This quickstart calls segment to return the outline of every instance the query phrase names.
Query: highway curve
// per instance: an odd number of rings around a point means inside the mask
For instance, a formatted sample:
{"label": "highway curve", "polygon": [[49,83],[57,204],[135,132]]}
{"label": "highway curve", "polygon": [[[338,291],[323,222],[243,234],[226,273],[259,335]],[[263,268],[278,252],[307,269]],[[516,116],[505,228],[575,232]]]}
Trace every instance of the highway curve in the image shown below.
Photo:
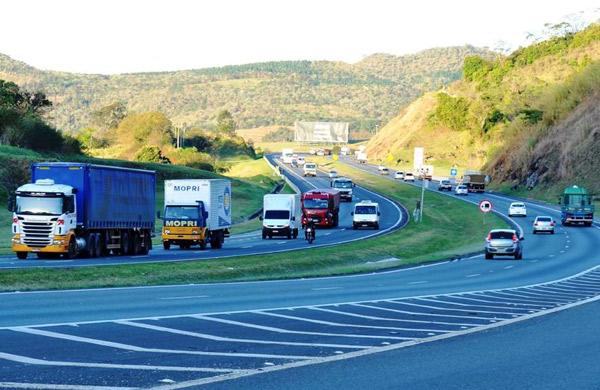
{"label": "highway curve", "polygon": [[[15,293],[0,293],[0,345],[0,388],[92,388],[196,388],[206,385],[210,388],[403,388],[420,389],[443,388],[596,388],[600,372],[593,360],[598,352],[597,333],[600,292],[600,227],[559,227],[555,236],[530,234],[533,216],[557,213],[552,206],[527,202],[529,217],[515,220],[524,231],[524,260],[505,259],[483,260],[482,256],[378,273],[298,280]],[[477,203],[479,199],[490,198],[498,211],[505,213],[511,198],[497,194],[469,195],[462,200]]]}
{"label": "highway curve", "polygon": [[[61,260],[38,260],[34,254],[29,255],[28,261],[18,260],[14,254],[0,257],[0,269],[27,268],[36,267],[59,268],[66,267],[70,268],[77,267],[123,264],[163,262],[216,259],[227,257],[278,252],[309,247],[302,234],[296,240],[276,237],[272,240],[262,240],[260,230],[244,234],[234,235],[230,238],[226,239],[222,249],[216,250],[209,249],[201,250],[197,247],[187,250],[181,250],[175,247],[168,251],[156,246],[147,256],[114,256],[89,259]],[[388,199],[358,186],[355,190],[356,195],[353,202],[368,199],[379,202],[382,210],[382,216],[379,230],[351,230],[352,218],[350,214],[353,204],[349,202],[343,202],[340,209],[340,223],[338,227],[332,229],[318,230],[316,242],[311,247],[332,245],[364,239],[389,232],[404,226],[408,220],[405,210],[400,206]],[[286,177],[302,191],[318,188],[329,188],[329,179],[321,172],[317,178],[305,178],[301,176],[299,170],[284,166]],[[278,163],[273,155],[266,156],[273,165]],[[235,198],[232,205],[235,207]]]}

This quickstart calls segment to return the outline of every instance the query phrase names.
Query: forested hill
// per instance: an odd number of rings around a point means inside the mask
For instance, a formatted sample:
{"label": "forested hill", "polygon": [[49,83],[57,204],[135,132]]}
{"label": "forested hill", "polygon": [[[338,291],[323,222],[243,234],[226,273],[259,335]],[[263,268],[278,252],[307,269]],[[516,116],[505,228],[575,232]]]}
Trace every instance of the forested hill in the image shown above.
{"label": "forested hill", "polygon": [[296,120],[327,120],[350,121],[353,129],[372,129],[394,116],[399,108],[424,93],[444,86],[460,77],[463,60],[466,56],[479,55],[488,58],[495,56],[491,52],[469,46],[430,49],[413,55],[399,56],[384,54],[373,54],[354,64],[326,61],[297,61],[271,62],[183,71],[113,75],[91,75],[39,70],[0,53],[0,79],[16,82],[26,90],[43,90],[55,104],[49,118],[58,128],[75,131],[88,124],[91,112],[117,101],[126,102],[129,111],[162,111],[177,125],[188,124],[210,129],[218,112],[224,108],[232,112],[240,127],[254,127],[275,124],[288,126]]}

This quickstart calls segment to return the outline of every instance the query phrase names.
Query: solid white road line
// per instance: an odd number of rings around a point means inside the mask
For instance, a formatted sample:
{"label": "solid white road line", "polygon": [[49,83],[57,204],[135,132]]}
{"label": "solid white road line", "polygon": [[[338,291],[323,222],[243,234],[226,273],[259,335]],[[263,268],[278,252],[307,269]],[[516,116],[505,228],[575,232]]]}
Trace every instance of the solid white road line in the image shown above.
{"label": "solid white road line", "polygon": [[[458,309],[454,308],[442,307],[432,305],[428,305],[412,303],[401,301],[391,301],[391,303],[410,306],[423,308],[428,309],[433,309],[443,311],[460,312],[471,313],[474,311],[472,310]],[[463,318],[467,318],[485,320],[498,320],[498,317],[471,316],[466,315],[464,316],[459,316],[455,314],[452,316]],[[431,315],[425,312],[424,315]],[[490,313],[493,314],[502,314],[500,313]],[[513,314],[511,313],[504,313],[507,314]],[[445,314],[441,316],[446,316]]]}
{"label": "solid white road line", "polygon": [[448,331],[427,329],[409,328],[397,327],[362,325],[358,324],[346,323],[342,323],[327,321],[319,320],[308,318],[295,316],[291,316],[280,314],[260,311],[256,311],[255,314],[260,314],[275,317],[298,321],[312,323],[329,326],[336,327],[352,328],[371,329],[381,330],[404,331],[427,332],[446,332]]}
{"label": "solid white road line", "polygon": [[96,386],[92,385],[77,385],[55,384],[31,383],[3,382],[0,382],[0,388],[19,389],[51,390],[134,390],[139,388],[127,387]]}
{"label": "solid white road line", "polygon": [[535,288],[538,290],[547,291],[551,293],[568,293],[568,294],[576,297],[579,296],[584,296],[595,295],[599,292],[585,292],[581,290],[575,291],[573,291],[573,288],[563,288],[555,286],[543,286]]}
{"label": "solid white road line", "polygon": [[156,299],[163,300],[170,300],[189,299],[202,298],[206,298],[211,297],[208,295],[196,295],[192,296],[188,296],[170,297],[160,297]]}
{"label": "solid white road line", "polygon": [[537,287],[533,288],[531,287],[527,287],[522,290],[527,290],[521,292],[525,293],[529,293],[537,295],[539,295],[547,297],[549,296],[556,297],[562,300],[570,302],[577,298],[577,294],[573,294],[564,292],[555,292],[551,294],[547,292],[541,290]]}
{"label": "solid white road line", "polygon": [[[430,307],[433,307],[441,310],[445,310],[467,312],[473,312],[489,314],[495,315],[499,314],[504,315],[515,314],[511,312],[492,310],[480,310],[474,307],[478,305],[468,304],[464,304],[456,302],[449,302],[427,298],[418,298],[417,301],[422,301],[429,302]],[[435,306],[435,303],[445,305],[452,305],[462,307],[466,307],[470,309],[462,309],[453,307],[441,306]],[[508,308],[501,308],[504,309],[510,309]]]}
{"label": "solid white road line", "polygon": [[0,359],[25,364],[45,366],[64,367],[97,368],[134,370],[179,372],[196,372],[219,373],[227,373],[236,372],[242,370],[232,369],[204,368],[198,367],[165,366],[149,365],[116,364],[102,363],[73,362],[63,361],[58,361],[38,359],[25,356],[0,352]]}
{"label": "solid white road line", "polygon": [[224,342],[272,345],[301,346],[323,348],[334,348],[357,349],[364,349],[372,346],[362,345],[350,345],[338,344],[316,343],[291,342],[281,341],[258,340],[254,339],[244,339],[223,337],[171,328],[127,321],[120,321],[119,324],[142,328],[156,331],[169,333],[192,337]]}
{"label": "solid white road line", "polygon": [[272,332],[288,334],[298,334],[322,336],[342,337],[349,338],[383,339],[402,340],[410,340],[411,338],[392,336],[387,336],[365,335],[359,334],[331,333],[321,332],[299,331],[260,325],[235,321],[220,318],[203,316],[204,315],[194,315],[189,317],[229,324],[239,326],[263,330]]}
{"label": "solid white road line", "polygon": [[[430,317],[438,317],[462,319],[468,318],[475,319],[485,320],[484,318],[476,317],[471,317],[448,315],[438,314],[434,314],[419,312],[408,311],[404,310],[392,309],[384,307],[374,306],[366,304],[360,304],[352,304],[352,306],[378,310],[388,312],[392,312],[400,314],[406,314],[411,315],[411,317],[421,316]],[[472,326],[476,324],[464,323],[447,323],[450,324],[455,324],[457,325]],[[445,323],[443,322],[436,322],[434,323]],[[429,320],[424,322],[430,322]]]}
{"label": "solid white road line", "polygon": [[398,322],[413,323],[427,324],[446,325],[459,326],[463,325],[468,326],[476,326],[480,324],[462,324],[446,322],[430,321],[419,320],[405,319],[393,318],[374,316],[364,315],[348,312],[337,310],[328,309],[317,307],[311,307],[310,310],[316,310],[330,313],[335,314],[348,316],[372,320],[377,320]]}
{"label": "solid white road line", "polygon": [[293,360],[309,359],[311,356],[298,356],[286,355],[264,354],[242,353],[216,352],[200,351],[148,348],[116,342],[77,336],[61,333],[22,327],[12,329],[13,331],[41,336],[52,338],[67,340],[75,342],[97,345],[105,347],[125,350],[135,352],[151,353],[174,354],[227,357],[246,358],[284,359]]}
{"label": "solid white road line", "polygon": [[329,290],[344,289],[341,287],[324,287],[320,288],[313,288],[310,290],[314,291],[318,291]]}

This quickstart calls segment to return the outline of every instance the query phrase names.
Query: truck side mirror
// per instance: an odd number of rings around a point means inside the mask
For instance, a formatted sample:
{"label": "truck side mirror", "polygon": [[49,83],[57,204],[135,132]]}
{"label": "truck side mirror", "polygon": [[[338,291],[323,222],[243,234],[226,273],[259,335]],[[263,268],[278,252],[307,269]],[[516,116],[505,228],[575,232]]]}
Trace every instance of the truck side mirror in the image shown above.
{"label": "truck side mirror", "polygon": [[379,212],[377,212],[377,215],[380,216],[382,214]]}
{"label": "truck side mirror", "polygon": [[15,211],[15,199],[13,196],[9,196],[7,204],[7,207],[8,211],[13,212]]}
{"label": "truck side mirror", "polygon": [[161,214],[161,212],[159,211],[157,211],[156,214],[157,219],[162,219]]}
{"label": "truck side mirror", "polygon": [[294,216],[292,216],[291,220],[294,221],[296,221],[296,217]]}
{"label": "truck side mirror", "polygon": [[354,212],[349,213],[353,216],[354,214]]}
{"label": "truck side mirror", "polygon": [[260,215],[258,219],[260,220],[258,221],[263,221],[263,219],[264,219],[262,215],[261,216]]}

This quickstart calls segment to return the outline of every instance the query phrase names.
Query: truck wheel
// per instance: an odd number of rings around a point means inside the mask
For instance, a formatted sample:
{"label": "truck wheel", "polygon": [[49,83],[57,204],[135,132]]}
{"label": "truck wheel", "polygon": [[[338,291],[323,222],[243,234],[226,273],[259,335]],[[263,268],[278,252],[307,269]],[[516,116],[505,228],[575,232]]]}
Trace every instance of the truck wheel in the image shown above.
{"label": "truck wheel", "polygon": [[69,242],[68,249],[67,253],[63,256],[67,259],[72,259],[76,257],[77,255],[77,245],[75,239],[71,238]]}
{"label": "truck wheel", "polygon": [[170,242],[166,241],[164,241],[163,244],[163,249],[166,250],[170,250],[171,245]]}
{"label": "truck wheel", "polygon": [[262,233],[262,238],[264,241],[267,237],[267,235],[266,231],[263,230]]}
{"label": "truck wheel", "polygon": [[150,235],[146,232],[144,233],[143,242],[143,246],[141,247],[140,254],[143,255],[148,255],[149,252],[151,247],[151,240]]}
{"label": "truck wheel", "polygon": [[199,245],[201,250],[205,250],[207,245],[205,240],[201,240],[203,241],[200,241]]}
{"label": "truck wheel", "polygon": [[355,230],[357,230],[357,225],[353,223],[352,229]]}
{"label": "truck wheel", "polygon": [[23,260],[27,259],[28,255],[28,252],[16,252],[16,255],[18,259]]}
{"label": "truck wheel", "polygon": [[135,255],[140,254],[142,250],[142,240],[140,236],[140,233],[136,231],[136,232],[133,233],[132,247],[133,246],[132,254]]}
{"label": "truck wheel", "polygon": [[374,226],[375,231],[376,230],[379,230],[379,225],[377,222]]}
{"label": "truck wheel", "polygon": [[97,252],[97,248],[96,235],[94,234],[90,234],[89,236],[89,240],[88,247],[86,253],[86,257],[90,257],[92,258],[96,256]]}
{"label": "truck wheel", "polygon": [[298,230],[296,227],[293,231],[293,239],[297,239],[298,235]]}
{"label": "truck wheel", "polygon": [[287,235],[287,239],[290,240],[288,239],[292,239],[292,233],[290,230]]}

